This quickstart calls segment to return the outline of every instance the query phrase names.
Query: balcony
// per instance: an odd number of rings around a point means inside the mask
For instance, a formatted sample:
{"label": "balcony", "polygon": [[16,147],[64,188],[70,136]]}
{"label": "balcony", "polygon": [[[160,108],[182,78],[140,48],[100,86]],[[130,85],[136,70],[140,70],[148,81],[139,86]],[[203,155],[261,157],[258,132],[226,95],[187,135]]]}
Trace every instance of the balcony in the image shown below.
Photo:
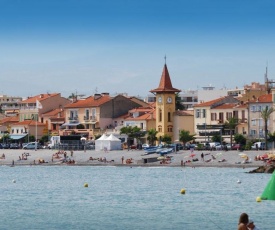
{"label": "balcony", "polygon": [[75,117],[68,117],[69,122],[72,123],[77,123],[78,121],[78,117],[77,116]]}
{"label": "balcony", "polygon": [[93,122],[97,121],[96,118],[96,116],[90,116],[90,120]]}

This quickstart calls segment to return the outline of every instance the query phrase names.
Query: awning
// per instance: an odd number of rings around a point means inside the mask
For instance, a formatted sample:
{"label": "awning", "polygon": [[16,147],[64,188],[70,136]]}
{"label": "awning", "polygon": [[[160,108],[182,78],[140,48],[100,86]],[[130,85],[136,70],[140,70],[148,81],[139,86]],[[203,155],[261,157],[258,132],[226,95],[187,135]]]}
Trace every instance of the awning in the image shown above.
{"label": "awning", "polygon": [[207,132],[205,133],[210,132],[220,132],[220,129],[208,129],[204,130],[199,130],[199,132],[204,132],[202,133]]}
{"label": "awning", "polygon": [[14,140],[18,140],[25,137],[27,134],[22,134],[24,135],[9,135],[10,138]]}
{"label": "awning", "polygon": [[61,125],[64,127],[67,126],[76,126],[80,124],[81,123],[65,123]]}

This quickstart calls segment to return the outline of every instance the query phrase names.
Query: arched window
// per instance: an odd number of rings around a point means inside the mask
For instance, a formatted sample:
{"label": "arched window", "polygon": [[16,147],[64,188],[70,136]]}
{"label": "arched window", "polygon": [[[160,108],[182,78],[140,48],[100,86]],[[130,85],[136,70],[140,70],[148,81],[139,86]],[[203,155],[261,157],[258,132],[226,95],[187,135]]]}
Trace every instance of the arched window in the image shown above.
{"label": "arched window", "polygon": [[158,126],[158,132],[162,132],[162,126]]}
{"label": "arched window", "polygon": [[172,113],[168,112],[168,122],[171,122],[171,114]]}
{"label": "arched window", "polygon": [[162,111],[163,110],[159,109],[159,122],[163,121],[162,120]]}

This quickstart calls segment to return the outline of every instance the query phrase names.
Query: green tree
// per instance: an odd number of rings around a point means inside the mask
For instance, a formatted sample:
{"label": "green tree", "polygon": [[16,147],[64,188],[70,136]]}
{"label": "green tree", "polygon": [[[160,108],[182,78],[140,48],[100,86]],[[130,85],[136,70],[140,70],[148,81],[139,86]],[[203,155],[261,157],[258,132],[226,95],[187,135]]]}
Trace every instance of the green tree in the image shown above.
{"label": "green tree", "polygon": [[74,102],[78,100],[78,98],[85,96],[84,94],[78,94],[77,91],[76,92],[71,94],[68,98],[69,99],[73,101]]}
{"label": "green tree", "polygon": [[48,139],[48,135],[43,135],[40,140],[40,142],[44,144],[48,142],[49,140]]}
{"label": "green tree", "polygon": [[212,136],[211,140],[213,141],[211,142],[217,142],[221,143],[223,140],[221,135],[215,134],[217,135]]}
{"label": "green tree", "polygon": [[235,130],[235,129],[239,122],[238,118],[234,117],[232,117],[228,119],[229,120],[225,122],[225,127],[228,128],[229,128],[230,132],[230,146],[232,146],[232,140],[233,132],[231,131]]}
{"label": "green tree", "polygon": [[268,149],[267,143],[268,131],[268,121],[270,117],[270,115],[274,112],[274,108],[273,107],[269,107],[267,106],[261,111],[261,115],[260,113],[262,120],[263,118],[264,123],[265,139],[265,148]]}
{"label": "green tree", "polygon": [[175,106],[176,110],[183,110],[184,108],[184,106],[181,102],[181,98],[179,93],[176,93],[175,96]]}
{"label": "green tree", "polygon": [[145,136],[146,132],[141,131],[141,129],[136,126],[135,127],[129,126],[125,126],[127,127],[122,127],[120,130],[120,134],[126,134],[128,137],[129,142],[128,140],[127,143],[129,149],[130,145],[129,147],[130,144],[130,140],[136,138],[140,143],[140,138]]}
{"label": "green tree", "polygon": [[171,136],[170,136],[166,134],[162,137],[162,140],[164,143],[171,144],[171,140],[172,140]]}
{"label": "green tree", "polygon": [[187,142],[193,141],[195,138],[194,139],[195,133],[194,135],[190,135],[190,132],[186,130],[181,130],[179,134],[179,139],[183,144],[185,146]]}
{"label": "green tree", "polygon": [[2,136],[2,139],[3,137],[2,142],[7,143],[8,143],[10,139],[10,135],[7,133]]}
{"label": "green tree", "polygon": [[78,129],[85,129],[84,125],[83,124],[79,124],[75,127]]}
{"label": "green tree", "polygon": [[246,144],[246,138],[241,134],[235,134],[234,137],[235,142],[239,144],[244,145]]}
{"label": "green tree", "polygon": [[148,129],[147,136],[147,140],[148,140],[150,145],[154,145],[156,140],[157,140],[157,136],[156,136],[158,132],[159,131],[157,131],[154,129],[150,129],[149,131]]}

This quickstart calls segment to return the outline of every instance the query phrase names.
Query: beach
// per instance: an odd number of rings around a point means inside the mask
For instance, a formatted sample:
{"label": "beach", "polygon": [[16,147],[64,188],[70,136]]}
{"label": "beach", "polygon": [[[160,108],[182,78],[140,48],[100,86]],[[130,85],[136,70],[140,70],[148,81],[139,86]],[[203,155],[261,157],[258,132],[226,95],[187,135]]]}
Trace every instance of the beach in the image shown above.
{"label": "beach", "polygon": [[[112,165],[115,166],[172,166],[176,167],[180,166],[201,167],[257,167],[265,165],[265,162],[255,160],[255,156],[262,155],[267,151],[198,151],[182,150],[168,154],[168,159],[158,158],[161,156],[155,153],[146,155],[145,150],[131,150],[97,151],[93,150],[81,151],[64,151],[44,149],[33,150],[13,149],[0,149],[0,155],[5,155],[5,159],[0,159],[0,165],[12,165],[16,166],[33,165],[68,165],[72,166],[75,165],[108,166]],[[244,163],[247,156],[249,163]],[[204,159],[201,158],[201,153],[204,153]],[[64,158],[64,153],[66,154],[66,158]]]}

